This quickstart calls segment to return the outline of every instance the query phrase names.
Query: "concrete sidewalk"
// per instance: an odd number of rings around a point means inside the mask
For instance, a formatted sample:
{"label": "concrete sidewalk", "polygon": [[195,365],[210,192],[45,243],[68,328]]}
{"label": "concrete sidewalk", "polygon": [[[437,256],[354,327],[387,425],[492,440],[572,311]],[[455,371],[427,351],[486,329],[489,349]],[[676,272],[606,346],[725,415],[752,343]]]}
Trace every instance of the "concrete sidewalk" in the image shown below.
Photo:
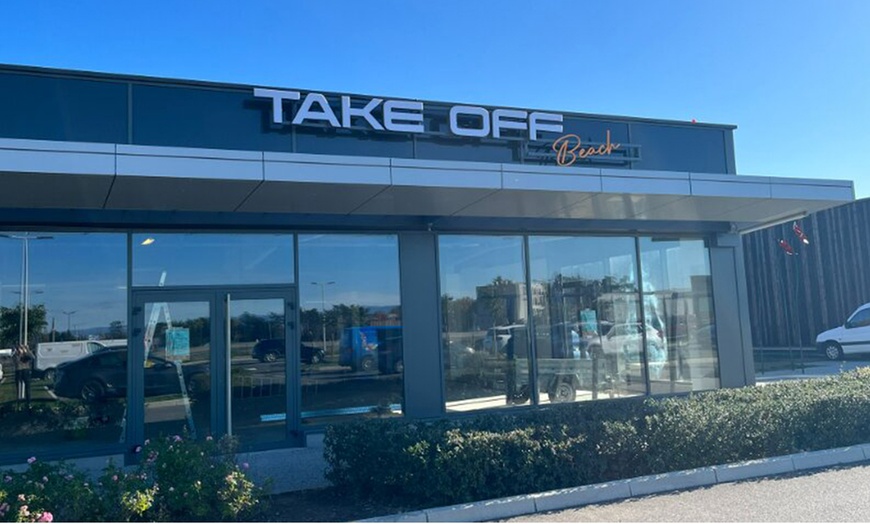
{"label": "concrete sidewalk", "polygon": [[867,487],[870,483],[870,464],[855,465],[730,483],[645,497],[633,498],[614,502],[522,516],[506,520],[508,522],[867,522],[870,517],[870,500],[867,496]]}

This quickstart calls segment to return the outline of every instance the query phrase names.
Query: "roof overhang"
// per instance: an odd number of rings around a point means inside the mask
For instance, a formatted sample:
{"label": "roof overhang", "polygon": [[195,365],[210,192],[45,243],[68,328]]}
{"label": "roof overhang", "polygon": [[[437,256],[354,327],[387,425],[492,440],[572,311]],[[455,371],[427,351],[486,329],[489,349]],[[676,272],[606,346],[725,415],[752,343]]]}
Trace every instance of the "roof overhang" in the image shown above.
{"label": "roof overhang", "polygon": [[390,215],[452,217],[487,217],[704,222],[729,222],[737,232],[781,222],[854,200],[854,189],[851,181],[676,172],[544,166],[347,156],[317,155],[7,139],[0,139],[0,208],[136,210],[347,215]]}

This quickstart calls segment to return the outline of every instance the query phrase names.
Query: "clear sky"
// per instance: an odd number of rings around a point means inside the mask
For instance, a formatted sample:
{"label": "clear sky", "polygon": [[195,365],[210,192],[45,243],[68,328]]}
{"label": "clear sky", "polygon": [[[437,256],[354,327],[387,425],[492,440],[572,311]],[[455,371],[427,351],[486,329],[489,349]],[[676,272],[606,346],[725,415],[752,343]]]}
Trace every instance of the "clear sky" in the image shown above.
{"label": "clear sky", "polygon": [[133,2],[4,0],[0,9],[0,63],[30,65],[445,101],[734,124],[738,174],[854,180],[858,198],[870,196],[870,169],[867,164],[870,115],[870,0],[599,1],[513,0],[364,1],[200,1],[154,0]]}

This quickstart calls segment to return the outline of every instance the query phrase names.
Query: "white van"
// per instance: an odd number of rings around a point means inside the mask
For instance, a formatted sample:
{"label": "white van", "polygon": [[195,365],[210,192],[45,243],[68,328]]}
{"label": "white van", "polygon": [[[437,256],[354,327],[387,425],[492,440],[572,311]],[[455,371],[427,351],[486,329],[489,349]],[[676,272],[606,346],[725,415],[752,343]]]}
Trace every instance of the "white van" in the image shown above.
{"label": "white van", "polygon": [[[78,359],[111,346],[104,342],[118,342],[116,341],[102,341],[81,340],[77,341],[39,343],[36,350],[34,371],[36,376],[40,376],[53,384],[56,367],[61,363]],[[125,339],[122,343],[127,344]]]}
{"label": "white van", "polygon": [[849,316],[844,325],[823,332],[816,337],[816,347],[830,360],[837,360],[842,358],[845,354],[870,353],[870,302],[860,306]]}

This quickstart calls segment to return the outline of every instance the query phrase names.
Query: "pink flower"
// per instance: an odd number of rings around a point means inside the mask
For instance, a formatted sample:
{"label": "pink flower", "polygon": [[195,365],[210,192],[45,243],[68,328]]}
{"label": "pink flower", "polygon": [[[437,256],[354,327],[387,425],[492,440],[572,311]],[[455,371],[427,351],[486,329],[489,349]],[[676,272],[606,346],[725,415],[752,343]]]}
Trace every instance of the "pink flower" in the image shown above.
{"label": "pink flower", "polygon": [[4,481],[7,482],[7,483],[12,481],[12,477],[8,475],[7,474],[4,478]]}
{"label": "pink flower", "polygon": [[142,447],[140,446],[136,446],[133,451],[138,454],[139,453],[142,451]]}
{"label": "pink flower", "polygon": [[43,476],[42,479],[44,483],[47,483],[48,482],[48,478],[45,476]]}
{"label": "pink flower", "polygon": [[116,482],[118,481],[118,477],[117,475],[113,475],[112,478],[112,480]]}
{"label": "pink flower", "polygon": [[37,522],[53,522],[53,515],[49,512],[45,512],[41,514],[37,520]]}
{"label": "pink flower", "polygon": [[173,436],[173,441],[176,442],[180,442],[184,439],[178,435],[174,435],[176,436]]}
{"label": "pink flower", "polygon": [[150,439],[146,439],[144,442],[145,447],[146,446],[150,444]]}
{"label": "pink flower", "polygon": [[30,464],[32,464],[37,460],[35,456],[31,456],[31,457],[27,459],[27,463]]}
{"label": "pink flower", "polygon": [[213,437],[209,435],[209,436],[206,437],[206,441],[213,441]]}

